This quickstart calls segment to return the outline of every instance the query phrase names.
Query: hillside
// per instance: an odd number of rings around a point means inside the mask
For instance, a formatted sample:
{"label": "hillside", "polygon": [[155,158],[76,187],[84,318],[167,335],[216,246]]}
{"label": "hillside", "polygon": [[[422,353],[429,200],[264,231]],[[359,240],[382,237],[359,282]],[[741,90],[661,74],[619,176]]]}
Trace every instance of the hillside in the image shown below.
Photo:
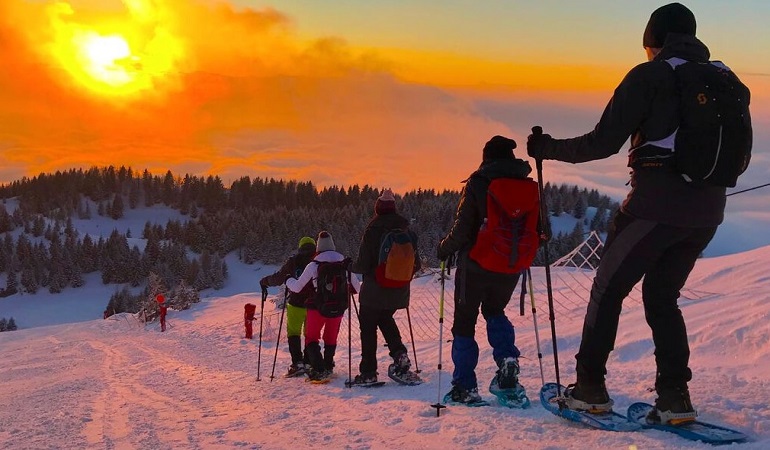
{"label": "hillside", "polygon": [[[434,276],[415,280],[411,310],[419,367],[427,383],[417,387],[400,387],[391,383],[377,390],[349,389],[342,386],[348,370],[347,319],[343,324],[336,379],[328,386],[310,386],[297,379],[270,379],[279,315],[272,302],[266,304],[259,382],[257,378],[258,340],[243,340],[242,304],[259,301],[253,280],[255,267],[243,266],[226,289],[213,293],[189,310],[169,313],[170,331],[160,334],[156,324],[140,325],[128,316],[0,333],[0,442],[12,449],[65,448],[318,448],[384,449],[389,448],[552,448],[710,448],[659,432],[613,433],[591,430],[562,421],[536,404],[528,410],[450,407],[438,419],[431,405],[449,389],[449,344],[443,344],[444,371],[437,373],[439,355],[437,305],[440,290]],[[770,330],[766,273],[770,270],[770,246],[741,254],[699,260],[686,289],[699,297],[681,300],[691,339],[694,379],[689,387],[702,419],[724,423],[748,433],[753,441],[730,448],[757,449],[770,447],[770,416],[764,396],[770,371]],[[621,411],[633,401],[654,399],[648,390],[654,379],[652,347],[640,304],[627,301],[616,347],[609,364],[608,387]],[[541,382],[531,316],[519,317],[517,300],[508,307],[522,352],[522,382],[534,399]],[[562,379],[571,383],[582,317],[560,306],[555,311]],[[546,380],[554,379],[548,316],[541,269],[535,270],[538,319]],[[495,372],[481,324],[477,332],[482,351],[478,374],[483,388]],[[276,376],[282,374],[290,360],[283,339],[277,350]],[[555,268],[555,287],[577,288],[574,277]],[[358,362],[357,323],[353,317],[353,370]],[[388,364],[384,349],[379,349],[381,375]],[[450,336],[451,307],[443,335]],[[445,298],[451,306],[451,280]],[[271,290],[271,300],[279,293]]]}

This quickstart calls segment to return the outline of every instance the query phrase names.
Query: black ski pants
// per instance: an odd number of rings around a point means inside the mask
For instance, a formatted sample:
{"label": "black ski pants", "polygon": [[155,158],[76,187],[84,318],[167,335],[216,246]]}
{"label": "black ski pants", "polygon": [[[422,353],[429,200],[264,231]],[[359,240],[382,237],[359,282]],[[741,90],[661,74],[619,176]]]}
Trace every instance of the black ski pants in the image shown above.
{"label": "black ski pants", "polygon": [[402,341],[399,329],[393,316],[397,310],[393,309],[379,309],[361,304],[359,314],[359,319],[362,357],[359,367],[361,373],[369,373],[377,371],[377,333],[378,327],[381,332],[389,349],[389,355],[395,359],[398,355],[407,351],[405,346]]}
{"label": "black ski pants", "polygon": [[693,375],[688,366],[690,353],[685,323],[677,303],[680,293],[697,259],[715,234],[717,227],[689,228],[677,227],[640,219],[618,212],[614,219],[593,284],[584,323],[581,343],[577,356],[577,375],[580,382],[594,383],[603,381],[606,374],[606,364],[610,353],[614,347],[623,300],[643,276],[642,293],[646,320],[652,331],[657,369],[655,387],[685,387]]}

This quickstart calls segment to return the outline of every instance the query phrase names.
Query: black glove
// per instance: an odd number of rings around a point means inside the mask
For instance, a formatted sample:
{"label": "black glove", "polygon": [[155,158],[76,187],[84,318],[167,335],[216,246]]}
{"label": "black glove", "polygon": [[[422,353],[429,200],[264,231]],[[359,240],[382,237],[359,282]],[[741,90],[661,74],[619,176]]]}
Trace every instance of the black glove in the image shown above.
{"label": "black glove", "polygon": [[268,277],[267,276],[260,279],[260,286],[264,291],[268,286],[268,280],[267,282]]}
{"label": "black glove", "polygon": [[449,255],[443,252],[441,244],[440,243],[437,247],[436,254],[439,261],[443,261],[447,259]]}
{"label": "black glove", "polygon": [[543,160],[546,147],[548,147],[553,139],[549,134],[541,134],[532,134],[528,136],[527,145],[527,152],[530,157],[537,160]]}

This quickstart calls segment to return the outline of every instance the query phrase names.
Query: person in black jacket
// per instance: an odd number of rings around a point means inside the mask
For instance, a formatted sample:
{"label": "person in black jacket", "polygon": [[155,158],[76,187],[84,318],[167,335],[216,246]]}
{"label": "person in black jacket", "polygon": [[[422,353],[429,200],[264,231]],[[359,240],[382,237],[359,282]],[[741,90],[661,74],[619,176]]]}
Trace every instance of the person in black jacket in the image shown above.
{"label": "person in black jacket", "polygon": [[488,339],[493,348],[493,356],[498,367],[498,381],[501,387],[512,388],[518,385],[518,358],[521,354],[515,344],[514,328],[504,312],[519,278],[519,274],[506,274],[491,272],[480,267],[469,255],[484,220],[487,216],[487,190],[492,179],[499,178],[527,178],[531,171],[529,163],[514,157],[515,140],[496,135],[484,146],[482,164],[467,180],[460,199],[454,223],[449,233],[438,245],[437,255],[440,260],[446,260],[457,252],[457,269],[455,277],[453,337],[451,354],[454,365],[452,389],[448,395],[454,403],[472,403],[481,401],[475,371],[479,355],[479,348],[474,336],[479,309],[486,322]]}
{"label": "person in black jacket", "polygon": [[[394,316],[397,310],[407,308],[410,300],[410,284],[400,287],[383,287],[376,280],[375,271],[379,261],[380,248],[384,235],[391,230],[399,229],[408,231],[409,221],[397,213],[395,197],[390,189],[385,189],[375,203],[375,214],[367,226],[361,241],[357,258],[351,266],[351,272],[362,274],[363,278],[359,300],[360,304],[359,319],[362,358],[359,366],[360,374],[355,377],[354,383],[367,383],[377,381],[377,329],[381,331],[389,349],[389,353],[394,361],[391,370],[401,379],[413,379],[418,376],[410,371],[411,363]],[[412,274],[421,268],[420,257],[415,253],[415,259]],[[415,250],[417,245],[417,236],[409,230]]]}
{"label": "person in black jacket", "polygon": [[[306,307],[308,302],[312,301],[315,291],[310,282],[301,292],[297,293],[288,290],[288,299],[286,303],[286,313],[287,339],[292,360],[286,376],[290,377],[304,375],[309,368],[304,360],[303,356],[301,336],[307,313]],[[285,283],[287,278],[300,276],[308,263],[312,261],[316,251],[316,243],[314,239],[306,236],[300,239],[297,253],[289,258],[280,269],[271,275],[263,277],[259,282],[263,290],[270,286],[279,286]]]}
{"label": "person in black jacket", "polygon": [[[692,184],[674,171],[649,168],[633,168],[631,176],[631,190],[613,220],[592,287],[579,350],[576,356],[577,382],[566,390],[568,404],[571,408],[603,411],[611,408],[612,402],[605,386],[606,364],[615,341],[623,299],[643,277],[643,300],[647,322],[652,330],[657,370],[655,386],[657,393],[656,406],[649,419],[666,422],[671,419],[690,420],[696,416],[687,388],[693,374],[688,366],[690,352],[685,324],[677,302],[679,295],[698,257],[710,242],[723,218],[726,200],[724,187]],[[554,139],[546,134],[532,134],[528,140],[528,154],[536,160],[551,159],[576,163],[605,158],[618,152],[630,136],[631,153],[646,143],[660,144],[672,139],[678,126],[678,101],[674,73],[667,60],[673,57],[704,63],[711,57],[708,48],[695,37],[696,23],[693,13],[680,3],[672,3],[659,8],[652,13],[643,36],[643,44],[649,61],[633,67],[616,89],[599,122],[591,133],[569,139]]]}

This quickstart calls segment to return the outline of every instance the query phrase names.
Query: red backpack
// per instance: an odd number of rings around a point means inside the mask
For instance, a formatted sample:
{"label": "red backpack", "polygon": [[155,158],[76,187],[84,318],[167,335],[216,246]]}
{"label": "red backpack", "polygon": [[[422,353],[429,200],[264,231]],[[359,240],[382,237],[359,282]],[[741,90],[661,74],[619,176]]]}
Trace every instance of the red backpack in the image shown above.
{"label": "red backpack", "polygon": [[491,181],[487,193],[487,215],[478,233],[477,240],[468,255],[484,269],[492,272],[512,274],[521,272],[531,266],[539,246],[539,235],[537,227],[539,215],[539,201],[538,184],[531,179],[496,178]]}

